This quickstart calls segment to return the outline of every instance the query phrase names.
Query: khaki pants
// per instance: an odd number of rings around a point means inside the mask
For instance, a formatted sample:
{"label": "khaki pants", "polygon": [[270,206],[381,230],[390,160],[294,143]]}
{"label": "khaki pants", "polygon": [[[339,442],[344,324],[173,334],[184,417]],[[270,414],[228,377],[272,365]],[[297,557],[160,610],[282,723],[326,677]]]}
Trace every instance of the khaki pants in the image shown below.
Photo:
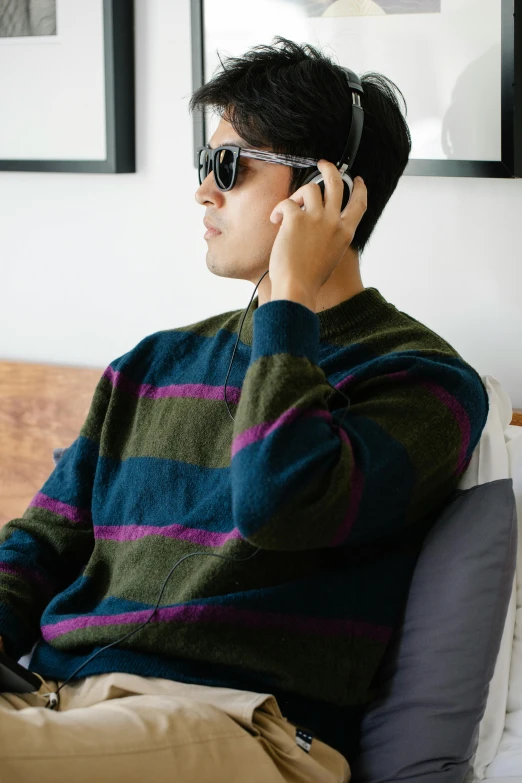
{"label": "khaki pants", "polygon": [[149,780],[155,783],[349,783],[350,768],[343,755],[317,739],[313,739],[309,754],[295,743],[295,727],[284,718],[274,695],[182,683],[165,679],[121,673],[110,673],[92,676],[66,684],[59,694],[60,702],[54,710],[45,707],[49,700],[43,695],[62,684],[52,680],[43,683],[39,691],[29,694],[0,693],[0,783],[142,783]]}

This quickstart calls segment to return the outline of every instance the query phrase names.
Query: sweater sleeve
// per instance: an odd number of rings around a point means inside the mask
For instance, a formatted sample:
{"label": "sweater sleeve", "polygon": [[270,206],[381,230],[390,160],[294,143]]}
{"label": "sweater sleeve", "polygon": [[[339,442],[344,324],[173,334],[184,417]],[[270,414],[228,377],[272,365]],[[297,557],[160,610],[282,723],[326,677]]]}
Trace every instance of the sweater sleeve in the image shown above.
{"label": "sweater sleeve", "polygon": [[77,439],[67,448],[55,469],[20,518],[13,519],[0,530],[0,635],[3,639],[6,654],[15,660],[28,653],[40,635],[39,623],[42,612],[53,597],[79,576],[93,549],[94,541],[91,513],[91,496],[98,457],[100,436],[110,397],[112,386],[104,374],[97,385],[87,418]]}
{"label": "sweater sleeve", "polygon": [[300,304],[284,299],[263,304],[255,313],[252,353],[236,412],[231,453],[232,509],[234,522],[241,535],[251,543],[264,549],[292,551],[344,546],[372,545],[393,539],[440,506],[455,488],[467,466],[486,422],[489,406],[487,392],[478,373],[457,355],[431,348],[399,351],[376,356],[351,368],[342,362],[349,352],[340,349],[336,384],[350,399],[350,403],[329,385],[319,362],[319,320],[314,312]]}

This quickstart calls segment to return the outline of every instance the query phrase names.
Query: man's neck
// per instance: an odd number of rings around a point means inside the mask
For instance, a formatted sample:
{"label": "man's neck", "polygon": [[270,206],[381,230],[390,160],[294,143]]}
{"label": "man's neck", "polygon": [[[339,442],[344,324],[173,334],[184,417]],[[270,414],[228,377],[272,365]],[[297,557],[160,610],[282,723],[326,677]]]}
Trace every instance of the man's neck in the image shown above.
{"label": "man's neck", "polygon": [[[316,299],[315,312],[319,312],[331,308],[365,290],[360,274],[359,257],[357,253],[349,249],[343,257],[329,278],[319,291]],[[260,307],[267,302],[271,301],[272,291],[270,277],[268,274],[262,281],[258,290],[258,306]]]}

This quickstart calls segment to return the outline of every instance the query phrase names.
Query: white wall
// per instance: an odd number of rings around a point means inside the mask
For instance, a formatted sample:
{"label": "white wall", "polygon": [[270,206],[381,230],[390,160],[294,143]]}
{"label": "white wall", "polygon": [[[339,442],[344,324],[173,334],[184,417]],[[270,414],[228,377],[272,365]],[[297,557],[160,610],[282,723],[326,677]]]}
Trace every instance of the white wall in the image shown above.
{"label": "white wall", "polygon": [[[254,287],[248,282],[216,278],[206,269],[203,210],[194,200],[198,180],[192,164],[192,120],[186,109],[191,90],[190,0],[136,0],[136,69],[137,173],[126,175],[0,172],[1,259],[0,358],[102,367],[134,346],[142,337],[157,330],[191,323],[217,313],[247,306]],[[417,177],[403,177],[383,216],[362,259],[363,285],[377,287],[390,302],[439,333],[480,373],[497,377],[517,408],[522,408],[522,184],[521,180]]]}

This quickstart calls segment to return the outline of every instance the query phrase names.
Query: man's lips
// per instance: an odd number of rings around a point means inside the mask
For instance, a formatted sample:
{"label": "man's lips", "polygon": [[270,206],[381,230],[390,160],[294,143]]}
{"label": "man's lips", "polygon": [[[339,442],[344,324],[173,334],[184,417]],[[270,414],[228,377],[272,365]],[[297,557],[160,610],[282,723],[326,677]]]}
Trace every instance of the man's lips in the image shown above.
{"label": "man's lips", "polygon": [[204,238],[209,238],[213,236],[216,236],[222,233],[219,229],[215,228],[212,223],[206,219],[203,220],[204,225],[207,229],[207,231],[204,236]]}

